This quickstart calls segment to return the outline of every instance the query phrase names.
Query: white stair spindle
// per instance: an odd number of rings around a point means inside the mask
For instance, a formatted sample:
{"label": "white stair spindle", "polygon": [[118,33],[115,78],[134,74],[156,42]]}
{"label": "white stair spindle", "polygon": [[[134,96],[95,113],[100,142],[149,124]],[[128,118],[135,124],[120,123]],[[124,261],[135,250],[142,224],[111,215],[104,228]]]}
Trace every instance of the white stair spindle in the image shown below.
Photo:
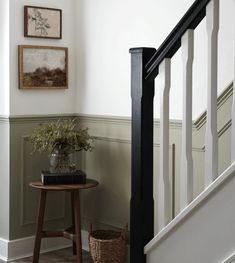
{"label": "white stair spindle", "polygon": [[231,114],[232,119],[231,136],[231,163],[235,162],[235,38],[234,40],[234,72],[233,89],[233,97],[232,110],[232,114]]}
{"label": "white stair spindle", "polygon": [[[235,85],[233,84],[233,95],[232,112],[232,119],[231,136],[231,163],[235,162],[235,89],[234,87]],[[234,81],[233,83],[235,83],[235,79],[234,77]]]}
{"label": "white stair spindle", "polygon": [[169,175],[169,93],[170,89],[171,69],[171,64],[170,59],[164,59],[164,61],[160,64],[159,69],[159,76],[161,84],[160,91],[161,92],[160,99],[160,159],[160,172],[158,186],[158,211],[159,217],[158,219],[159,231],[166,226],[169,221],[170,223],[171,217],[171,189]]}
{"label": "white stair spindle", "polygon": [[182,39],[182,49],[183,71],[183,110],[182,133],[182,143],[181,166],[180,191],[180,207],[182,211],[193,199],[193,170],[192,147],[192,69],[194,53],[194,30],[187,30]]}
{"label": "white stair spindle", "polygon": [[211,2],[207,5],[206,14],[207,31],[208,39],[208,81],[207,83],[208,87],[207,110],[207,122],[205,140],[205,188],[209,185],[215,180],[218,175],[218,145],[217,122],[217,66],[218,54],[217,56],[218,48],[218,41],[219,19],[219,0],[211,0]]}

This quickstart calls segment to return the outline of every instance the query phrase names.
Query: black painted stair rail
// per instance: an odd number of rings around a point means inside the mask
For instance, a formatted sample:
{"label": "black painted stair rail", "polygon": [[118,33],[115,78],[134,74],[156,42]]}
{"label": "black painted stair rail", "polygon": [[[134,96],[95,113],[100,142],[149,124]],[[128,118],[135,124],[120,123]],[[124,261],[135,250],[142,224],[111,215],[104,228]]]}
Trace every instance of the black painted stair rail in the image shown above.
{"label": "black painted stair rail", "polygon": [[206,14],[206,7],[210,0],[196,0],[179,22],[165,40],[162,44],[157,50],[153,56],[145,66],[145,70],[146,74],[145,79],[155,79],[158,74],[158,68],[160,64],[164,58],[171,58],[177,51],[181,46],[181,39],[185,32],[189,29],[195,29],[205,16]]}
{"label": "black painted stair rail", "polygon": [[131,193],[130,216],[130,263],[146,263],[146,257],[144,253],[144,246],[154,237],[154,212],[153,189],[153,110],[154,88],[154,80],[158,74],[158,69],[161,62],[166,58],[171,58],[181,46],[181,38],[187,29],[195,29],[197,26],[206,15],[206,7],[210,0],[196,0],[180,21],[172,31],[160,47],[156,50],[153,48],[134,48],[130,49],[131,57],[131,86],[132,108],[132,124],[131,177]]}

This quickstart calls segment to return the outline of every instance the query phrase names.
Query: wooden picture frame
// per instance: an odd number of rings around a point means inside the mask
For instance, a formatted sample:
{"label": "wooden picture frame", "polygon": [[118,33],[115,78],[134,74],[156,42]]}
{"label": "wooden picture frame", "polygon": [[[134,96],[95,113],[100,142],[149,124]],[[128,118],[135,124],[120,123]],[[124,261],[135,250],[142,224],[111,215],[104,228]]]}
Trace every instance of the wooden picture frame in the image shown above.
{"label": "wooden picture frame", "polygon": [[57,39],[61,39],[62,37],[62,10],[60,9],[49,8],[45,7],[29,6],[24,6],[24,36],[27,37],[44,38]]}
{"label": "wooden picture frame", "polygon": [[19,75],[19,89],[68,89],[68,48],[64,47],[45,46],[25,45],[18,45]]}

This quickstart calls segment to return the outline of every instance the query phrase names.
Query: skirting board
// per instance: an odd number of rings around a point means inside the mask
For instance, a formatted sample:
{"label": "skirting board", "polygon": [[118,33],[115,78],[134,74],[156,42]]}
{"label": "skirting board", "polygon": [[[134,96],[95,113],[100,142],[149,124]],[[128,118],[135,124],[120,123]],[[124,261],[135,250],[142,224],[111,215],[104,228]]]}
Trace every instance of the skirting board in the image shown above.
{"label": "skirting board", "polygon": [[[3,260],[4,262],[8,262],[22,258],[28,257],[33,255],[34,237],[35,236],[32,236],[24,238],[9,241],[4,239],[0,239],[0,260]],[[41,249],[41,253],[43,253],[60,249],[68,247],[71,247],[72,243],[73,242],[64,238],[45,238],[43,239],[42,240]],[[88,232],[82,230],[82,246],[84,250],[89,251],[88,236]]]}

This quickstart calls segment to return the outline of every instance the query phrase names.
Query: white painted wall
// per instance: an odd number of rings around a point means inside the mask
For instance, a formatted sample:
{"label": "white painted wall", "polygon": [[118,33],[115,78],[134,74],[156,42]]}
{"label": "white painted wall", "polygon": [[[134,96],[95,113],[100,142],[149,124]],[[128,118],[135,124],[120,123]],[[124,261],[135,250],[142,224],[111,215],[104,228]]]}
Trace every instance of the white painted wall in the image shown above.
{"label": "white painted wall", "polygon": [[9,2],[7,1],[0,1],[0,26],[1,24],[0,31],[0,115],[9,115]]}
{"label": "white painted wall", "polygon": [[[5,0],[0,3],[1,20],[0,49],[0,55],[3,59],[4,63],[0,65],[1,72],[0,85],[0,115],[17,115],[40,114],[73,113],[125,116],[131,116],[130,79],[130,59],[129,48],[141,46],[159,47],[162,42],[192,3],[195,0],[161,0],[157,1],[151,0],[128,0],[124,1],[106,0],[27,0]],[[17,46],[20,44],[65,46],[69,47],[69,90],[18,90],[18,61]],[[63,9],[63,40],[57,40],[26,38],[23,35],[23,8],[25,4],[29,5],[54,7]],[[219,48],[220,46],[219,61],[219,93],[223,90],[232,79],[233,66],[231,53],[233,45],[231,32],[234,26],[233,19],[233,0],[221,1],[221,26]],[[195,54],[193,97],[193,117],[196,118],[206,108],[206,41],[205,22],[195,31]],[[172,62],[172,85],[170,97],[170,119],[181,119],[182,111],[182,87],[181,52],[178,51]],[[155,111],[155,117],[159,117],[159,86],[157,77],[156,82]],[[10,65],[10,86],[9,81],[8,62]],[[8,18],[8,4],[10,4],[10,17]],[[10,36],[10,46],[8,41]]]}
{"label": "white painted wall", "polygon": [[[10,115],[47,114],[74,113],[75,97],[76,91],[78,86],[75,81],[75,65],[76,61],[75,44],[75,25],[74,21],[75,15],[74,4],[76,0],[10,0],[10,77]],[[18,90],[18,51],[17,46],[20,44],[42,45],[57,46],[64,46],[69,48],[69,89],[65,90]],[[63,9],[63,35],[62,40],[57,40],[34,38],[25,38],[23,30],[23,5],[29,5],[59,8]]]}
{"label": "white painted wall", "polygon": [[[191,0],[183,0],[179,1],[169,0],[148,0],[144,1],[140,0],[125,0],[120,1],[112,0],[81,0],[77,2],[77,42],[76,49],[78,56],[77,67],[77,73],[78,93],[76,109],[78,113],[92,114],[130,116],[131,112],[130,85],[130,59],[129,48],[141,46],[158,47],[176,24],[189,7],[195,1]],[[233,22],[233,0],[221,1],[221,21],[222,23],[220,35],[220,64],[219,91],[223,90],[232,79],[232,59],[231,52],[233,44],[232,42]],[[193,115],[195,119],[206,108],[206,96],[205,92],[206,88],[206,38],[205,23],[204,20],[195,33],[196,58],[194,67],[193,108]],[[171,98],[170,96],[171,104],[170,117],[174,119],[181,119],[182,111],[182,81],[181,64],[181,52],[178,52],[176,56],[173,60]],[[159,117],[159,99],[158,78],[156,82],[155,117]]]}

